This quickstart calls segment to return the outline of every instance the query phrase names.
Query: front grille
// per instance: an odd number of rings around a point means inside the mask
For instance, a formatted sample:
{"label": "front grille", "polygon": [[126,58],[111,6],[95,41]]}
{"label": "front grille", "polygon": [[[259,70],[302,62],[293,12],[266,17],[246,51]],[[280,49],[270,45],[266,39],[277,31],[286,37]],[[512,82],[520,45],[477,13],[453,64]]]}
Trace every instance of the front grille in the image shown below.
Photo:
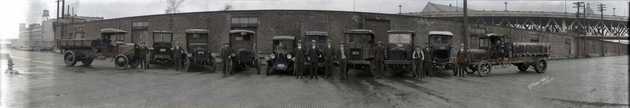
{"label": "front grille", "polygon": [[407,60],[411,58],[411,53],[409,51],[403,50],[391,50],[387,53],[388,59],[389,60]]}
{"label": "front grille", "polygon": [[349,59],[354,60],[359,60],[363,59],[363,55],[364,55],[361,49],[359,48],[351,48],[349,51]]}

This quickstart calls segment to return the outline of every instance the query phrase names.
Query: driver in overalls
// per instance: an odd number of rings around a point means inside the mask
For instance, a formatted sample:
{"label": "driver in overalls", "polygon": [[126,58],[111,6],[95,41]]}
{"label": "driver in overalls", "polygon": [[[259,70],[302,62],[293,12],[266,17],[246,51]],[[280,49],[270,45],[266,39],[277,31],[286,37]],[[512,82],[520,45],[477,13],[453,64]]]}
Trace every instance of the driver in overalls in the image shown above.
{"label": "driver in overalls", "polygon": [[344,79],[342,80],[348,79],[349,74],[348,76],[347,62],[346,59],[347,61],[347,56],[345,50],[345,45],[346,44],[342,43],[340,45],[339,53],[340,51],[339,55],[340,61],[340,66],[339,71],[341,72],[340,75],[340,79]]}
{"label": "driver in overalls", "polygon": [[413,77],[416,78],[423,78],[423,74],[421,73],[423,70],[422,66],[423,67],[424,53],[422,49],[418,47],[416,47],[412,54],[413,64]]}
{"label": "driver in overalls", "polygon": [[384,73],[384,68],[385,68],[384,64],[385,52],[386,49],[385,48],[382,41],[378,41],[376,46],[373,51],[374,57],[373,63],[375,66],[376,71],[372,71],[372,73],[375,77],[376,78],[380,78],[382,77],[382,73]]}
{"label": "driver in overalls", "polygon": [[423,66],[422,66],[423,68],[423,76],[431,76],[432,74],[433,68],[432,57],[430,45],[427,43],[425,43],[425,45],[426,47],[422,50],[423,54],[424,55],[422,59],[423,63],[422,62]]}
{"label": "driver in overalls", "polygon": [[224,76],[232,73],[232,61],[234,54],[234,52],[229,43],[225,43],[222,49],[221,50],[221,54],[223,61],[223,70]]}
{"label": "driver in overalls", "polygon": [[332,40],[328,40],[327,45],[326,49],[325,47],[324,56],[324,76],[325,78],[329,78],[332,77],[333,73],[335,73],[334,68],[333,68],[335,65],[335,61],[337,60],[337,56],[336,51],[337,51],[332,45]]}
{"label": "driver in overalls", "polygon": [[465,62],[466,64],[465,57],[464,44],[462,43],[459,48],[457,52],[455,63],[456,63],[454,73],[455,71],[455,76],[464,77]]}

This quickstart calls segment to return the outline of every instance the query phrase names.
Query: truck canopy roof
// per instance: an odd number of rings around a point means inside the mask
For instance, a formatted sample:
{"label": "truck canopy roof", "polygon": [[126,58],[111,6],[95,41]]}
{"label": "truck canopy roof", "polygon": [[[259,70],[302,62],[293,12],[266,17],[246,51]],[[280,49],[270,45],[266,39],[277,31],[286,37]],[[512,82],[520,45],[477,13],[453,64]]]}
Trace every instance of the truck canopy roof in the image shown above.
{"label": "truck canopy roof", "polygon": [[185,32],[188,33],[208,33],[208,30],[206,29],[186,29]]}
{"label": "truck canopy roof", "polygon": [[429,35],[440,35],[449,36],[453,36],[453,33],[449,31],[431,31],[430,30]]}
{"label": "truck canopy roof", "polygon": [[256,32],[249,30],[230,30],[230,34],[237,33],[249,33],[253,34]]}
{"label": "truck canopy roof", "polygon": [[99,32],[104,33],[125,33],[128,31],[120,30],[122,29],[110,28],[104,28],[99,30],[101,31]]}
{"label": "truck canopy roof", "polygon": [[373,34],[375,33],[371,30],[365,29],[350,29],[352,30],[348,30],[348,31],[344,33],[349,33],[364,34]]}
{"label": "truck canopy roof", "polygon": [[295,36],[274,36],[273,35],[272,40],[295,40]]}
{"label": "truck canopy roof", "polygon": [[328,36],[328,32],[318,31],[307,31],[306,30],[305,35],[312,36]]}

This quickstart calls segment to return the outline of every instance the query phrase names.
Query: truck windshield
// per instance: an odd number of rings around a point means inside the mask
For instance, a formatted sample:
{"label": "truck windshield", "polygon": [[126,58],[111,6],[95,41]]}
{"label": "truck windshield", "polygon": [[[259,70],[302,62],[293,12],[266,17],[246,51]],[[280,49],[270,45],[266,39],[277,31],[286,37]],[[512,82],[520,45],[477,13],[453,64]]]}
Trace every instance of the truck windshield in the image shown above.
{"label": "truck windshield", "polygon": [[154,33],[154,42],[171,42],[172,37],[172,33]]}
{"label": "truck windshield", "polygon": [[348,38],[349,38],[349,42],[352,43],[370,43],[372,42],[372,38],[371,35],[367,34],[350,34]]}
{"label": "truck windshield", "polygon": [[448,44],[450,41],[452,37],[448,36],[440,35],[431,35],[431,37],[430,35],[431,39],[430,41],[435,44]]}
{"label": "truck windshield", "polygon": [[411,34],[390,34],[389,37],[389,43],[396,44],[410,44],[412,40],[411,39]]}

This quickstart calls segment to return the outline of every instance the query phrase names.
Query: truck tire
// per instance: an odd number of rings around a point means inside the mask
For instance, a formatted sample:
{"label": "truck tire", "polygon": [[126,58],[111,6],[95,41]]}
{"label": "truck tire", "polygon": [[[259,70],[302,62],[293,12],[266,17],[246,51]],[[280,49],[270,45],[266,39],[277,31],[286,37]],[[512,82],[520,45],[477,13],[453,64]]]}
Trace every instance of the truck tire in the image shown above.
{"label": "truck tire", "polygon": [[77,63],[76,54],[72,51],[66,51],[64,54],[64,62],[66,65],[67,66],[71,67],[75,65]]}
{"label": "truck tire", "polygon": [[478,68],[478,75],[481,77],[487,76],[492,70],[492,65],[486,62],[483,62],[477,66]]}
{"label": "truck tire", "polygon": [[120,56],[116,56],[114,59],[114,62],[115,66],[119,69],[125,69],[127,68],[129,64],[129,60],[126,56],[122,55],[118,55]]}
{"label": "truck tire", "polygon": [[529,65],[525,64],[518,64],[516,65],[519,71],[523,71],[524,72],[525,70],[526,72],[529,67]]}
{"label": "truck tire", "polygon": [[87,58],[81,61],[84,67],[85,66],[91,66],[92,63],[95,58],[93,57],[87,57]]}
{"label": "truck tire", "polygon": [[542,60],[540,61],[536,63],[535,62],[534,68],[537,73],[545,73],[545,72],[547,68],[547,64],[545,60]]}

